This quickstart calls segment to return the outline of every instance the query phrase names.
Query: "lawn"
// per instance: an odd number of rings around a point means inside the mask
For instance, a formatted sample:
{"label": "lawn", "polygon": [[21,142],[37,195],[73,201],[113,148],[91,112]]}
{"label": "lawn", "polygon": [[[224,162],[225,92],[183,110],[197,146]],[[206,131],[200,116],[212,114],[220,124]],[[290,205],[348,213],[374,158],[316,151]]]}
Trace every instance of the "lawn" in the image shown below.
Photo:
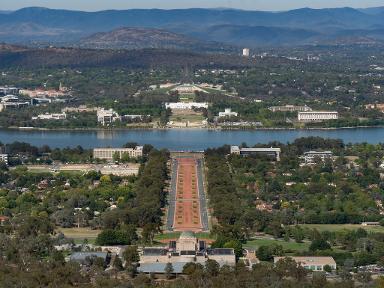
{"label": "lawn", "polygon": [[204,120],[205,118],[204,119],[203,115],[173,115],[170,117],[170,121],[179,122],[200,122]]}
{"label": "lawn", "polygon": [[299,225],[304,228],[316,229],[319,231],[326,231],[335,232],[340,231],[345,229],[350,230],[355,230],[359,228],[362,228],[369,232],[379,232],[384,233],[384,227],[382,226],[363,226],[359,224],[301,224],[303,225]]}
{"label": "lawn", "polygon": [[82,243],[84,239],[88,239],[89,244],[90,243],[94,243],[97,237],[97,235],[102,231],[100,230],[93,230],[89,228],[61,228],[57,229],[57,232],[62,232],[66,237],[74,239],[75,243]]}
{"label": "lawn", "polygon": [[180,98],[180,102],[193,102],[195,98],[195,94],[191,93],[192,94],[183,94],[178,98]]}
{"label": "lawn", "polygon": [[260,239],[258,239],[247,241],[247,243],[243,245],[243,248],[248,248],[256,250],[261,246],[268,246],[273,244],[277,244],[283,246],[284,250],[286,250],[303,251],[308,250],[310,243],[306,242],[302,243],[291,242],[287,242],[282,240],[279,240],[264,238]]}
{"label": "lawn", "polygon": [[32,167],[28,167],[28,171],[29,173],[38,174],[48,174],[46,173],[52,174],[56,174],[61,173],[65,175],[80,175],[84,174],[84,172],[80,170],[64,170],[54,171],[49,168]]}
{"label": "lawn", "polygon": [[44,173],[44,174],[48,173],[52,174],[54,172],[51,169],[47,168],[32,168],[28,167],[28,172],[31,173],[39,174],[40,173]]}

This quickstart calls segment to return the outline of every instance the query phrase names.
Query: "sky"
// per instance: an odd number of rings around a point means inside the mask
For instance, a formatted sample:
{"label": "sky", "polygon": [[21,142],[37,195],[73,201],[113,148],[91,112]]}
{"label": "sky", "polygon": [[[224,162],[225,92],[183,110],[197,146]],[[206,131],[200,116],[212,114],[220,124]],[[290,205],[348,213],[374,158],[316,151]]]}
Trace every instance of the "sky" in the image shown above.
{"label": "sky", "polygon": [[237,8],[248,10],[262,10],[279,11],[305,7],[318,8],[348,7],[361,8],[384,6],[384,0],[0,0],[0,10],[14,10],[26,7],[37,6],[41,7],[67,9],[74,10],[95,11],[109,9],[153,8],[170,9],[195,7],[206,8],[216,8],[220,7]]}

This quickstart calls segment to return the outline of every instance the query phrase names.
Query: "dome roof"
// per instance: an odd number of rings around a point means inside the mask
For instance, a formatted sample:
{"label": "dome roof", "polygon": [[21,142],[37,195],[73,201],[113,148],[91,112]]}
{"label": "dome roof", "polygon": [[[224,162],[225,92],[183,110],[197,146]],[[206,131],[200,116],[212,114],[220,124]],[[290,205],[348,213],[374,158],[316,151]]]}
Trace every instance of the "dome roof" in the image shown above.
{"label": "dome roof", "polygon": [[195,232],[189,231],[183,231],[180,236],[179,239],[196,239],[196,237],[194,233]]}

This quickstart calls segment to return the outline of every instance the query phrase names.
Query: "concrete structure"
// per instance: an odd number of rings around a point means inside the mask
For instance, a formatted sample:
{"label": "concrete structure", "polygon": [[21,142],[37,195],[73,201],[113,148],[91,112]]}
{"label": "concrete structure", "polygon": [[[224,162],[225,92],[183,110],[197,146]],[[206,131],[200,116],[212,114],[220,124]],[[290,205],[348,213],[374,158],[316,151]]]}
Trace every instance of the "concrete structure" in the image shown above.
{"label": "concrete structure", "polygon": [[168,108],[172,110],[191,110],[194,108],[203,108],[208,109],[208,103],[204,102],[203,103],[191,102],[177,102],[173,103],[166,103],[165,106],[168,110]]}
{"label": "concrete structure", "polygon": [[0,162],[4,162],[7,166],[8,164],[8,154],[0,154]]}
{"label": "concrete structure", "polygon": [[263,127],[263,126],[262,122],[256,121],[234,121],[236,122],[230,121],[226,121],[218,124],[223,127]]}
{"label": "concrete structure", "polygon": [[74,112],[78,113],[89,112],[93,112],[98,111],[99,108],[95,107],[88,107],[85,105],[81,105],[77,107],[66,107],[62,109],[62,112]]}
{"label": "concrete structure", "polygon": [[206,92],[205,90],[201,88],[196,85],[190,84],[182,84],[177,86],[174,88],[170,90],[172,91],[176,91],[180,94],[182,95],[185,94],[194,94],[196,90],[197,91],[202,92]]}
{"label": "concrete structure", "polygon": [[273,106],[268,108],[270,111],[275,112],[308,112],[313,110],[309,107],[305,105],[306,106],[304,106],[287,105],[283,106]]}
{"label": "concrete structure", "polygon": [[373,104],[369,104],[365,105],[365,108],[368,110],[376,109],[383,113],[384,113],[384,104],[382,103],[377,103]]}
{"label": "concrete structure", "polygon": [[162,83],[164,84],[150,85],[149,88],[150,90],[163,89],[173,88],[175,86],[180,85],[180,83]]}
{"label": "concrete structure", "polygon": [[103,166],[98,170],[101,174],[106,175],[110,175],[110,174],[118,176],[125,176],[138,175],[140,165],[138,164],[130,164],[128,165],[107,165]]}
{"label": "concrete structure", "polygon": [[236,112],[232,112],[230,108],[226,108],[224,112],[219,112],[219,117],[237,117],[238,115],[238,113]]}
{"label": "concrete structure", "polygon": [[361,225],[364,226],[380,226],[380,222],[362,222]]}
{"label": "concrete structure", "polygon": [[272,148],[274,147],[268,148],[241,148],[238,146],[231,146],[231,148],[230,153],[233,154],[241,155],[245,156],[255,154],[263,154],[269,156],[275,157],[277,161],[280,161],[280,158],[281,148]]}
{"label": "concrete structure", "polygon": [[112,109],[104,110],[106,109],[102,108],[97,110],[97,121],[103,125],[104,127],[104,125],[112,123],[118,120],[120,120],[120,118],[119,114]]}
{"label": "concrete structure", "polygon": [[308,151],[310,152],[305,152],[303,156],[306,164],[314,164],[316,159],[317,158],[321,159],[323,162],[327,159],[333,159],[333,153],[330,151]]}
{"label": "concrete structure", "polygon": [[324,271],[324,266],[328,265],[333,269],[331,270],[336,270],[336,263],[333,257],[323,256],[325,257],[319,256],[295,256],[291,257],[274,257],[274,261],[275,265],[279,260],[286,258],[290,258],[306,269],[314,271]]}
{"label": "concrete structure", "polygon": [[181,273],[184,266],[188,263],[199,263],[204,265],[207,260],[210,259],[217,261],[220,266],[227,265],[234,266],[236,262],[236,258],[234,253],[234,249],[230,248],[223,248],[213,249],[207,248],[206,242],[198,240],[194,233],[186,231],[186,232],[181,233],[180,237],[175,241],[170,241],[168,247],[150,247],[144,248],[140,256],[140,260],[138,270],[139,272],[148,273],[154,273],[163,274],[167,263],[171,263],[175,273]]}
{"label": "concrete structure", "polygon": [[339,117],[338,112],[334,111],[312,111],[310,112],[299,112],[298,115],[298,121],[305,122],[316,122],[328,120],[337,120]]}
{"label": "concrete structure", "polygon": [[140,120],[140,121],[145,119],[147,118],[151,118],[151,115],[124,115],[120,117],[121,119],[121,121],[134,120]]}
{"label": "concrete structure", "polygon": [[65,112],[63,113],[59,113],[45,114],[41,114],[35,117],[32,117],[32,120],[65,120],[66,118],[66,114]]}
{"label": "concrete structure", "polygon": [[98,159],[113,160],[113,156],[117,153],[121,159],[126,153],[130,157],[134,158],[141,157],[143,154],[143,146],[138,146],[134,148],[97,148],[93,149],[93,158]]}
{"label": "concrete structure", "polygon": [[245,57],[249,57],[250,55],[250,49],[248,48],[244,48],[242,52],[242,55]]}

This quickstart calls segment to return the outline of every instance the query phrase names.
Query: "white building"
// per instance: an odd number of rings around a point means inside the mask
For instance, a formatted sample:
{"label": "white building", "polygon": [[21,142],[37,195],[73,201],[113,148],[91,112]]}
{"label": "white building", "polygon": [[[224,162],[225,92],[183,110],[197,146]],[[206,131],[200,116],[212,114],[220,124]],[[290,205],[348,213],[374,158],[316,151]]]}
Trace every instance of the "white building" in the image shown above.
{"label": "white building", "polygon": [[73,112],[78,113],[89,112],[93,112],[98,111],[99,108],[95,107],[87,107],[87,105],[81,105],[77,107],[66,107],[62,109],[62,112],[73,113]]}
{"label": "white building", "polygon": [[140,165],[136,164],[120,165],[110,164],[112,165],[104,165],[99,168],[97,168],[100,173],[104,175],[108,175],[125,176],[138,175]]}
{"label": "white building", "polygon": [[98,122],[104,125],[114,122],[117,120],[120,120],[120,118],[119,114],[112,109],[104,110],[106,109],[102,108],[97,110],[97,118]]}
{"label": "white building", "polygon": [[0,98],[0,112],[9,108],[20,108],[25,107],[30,105],[30,103],[29,102],[19,101],[19,97],[14,95],[7,95]]}
{"label": "white building", "polygon": [[32,120],[65,120],[66,118],[66,114],[65,112],[63,113],[59,113],[45,114],[41,114],[35,117],[32,117]]}
{"label": "white building", "polygon": [[154,85],[150,85],[149,88],[150,90],[163,89],[171,88],[175,86],[180,85],[180,83],[162,83],[164,84]]}
{"label": "white building", "polygon": [[304,106],[286,105],[284,106],[273,106],[268,108],[270,111],[275,112],[297,112],[295,111],[302,112],[308,112],[313,110],[309,107],[305,105]]}
{"label": "white building", "polygon": [[93,149],[93,158],[98,159],[102,159],[109,160],[109,161],[113,160],[113,156],[117,153],[121,159],[123,155],[127,155],[130,157],[134,158],[141,157],[143,154],[143,146],[138,146],[134,148],[97,148]]}
{"label": "white building", "polygon": [[274,257],[274,264],[275,264],[280,260],[284,259],[285,258],[290,258],[294,260],[298,264],[306,269],[313,271],[324,271],[324,266],[329,266],[332,270],[336,270],[336,263],[333,257],[323,256],[295,256],[291,257]]}
{"label": "white building", "polygon": [[4,86],[0,87],[0,95],[14,94],[18,94],[19,92],[19,88],[13,87]]}
{"label": "white building", "polygon": [[197,91],[202,92],[206,92],[205,90],[201,88],[196,85],[190,84],[181,84],[172,89],[171,91],[176,91],[180,94],[182,95],[189,94],[194,94],[196,90]]}
{"label": "white building", "polygon": [[14,95],[8,94],[10,95],[6,95],[1,98],[1,102],[3,103],[10,102],[17,102],[19,101],[19,97]]}
{"label": "white building", "polygon": [[298,121],[305,122],[316,122],[328,120],[336,120],[339,118],[338,113],[339,112],[333,111],[312,111],[308,112],[299,112],[298,115]]}
{"label": "white building", "polygon": [[324,162],[327,159],[333,159],[333,153],[330,151],[310,151],[304,153],[304,159],[306,164],[314,164],[316,159],[316,158],[320,159]]}
{"label": "white building", "polygon": [[242,54],[244,57],[249,57],[250,55],[250,49],[248,48],[244,48]]}
{"label": "white building", "polygon": [[0,154],[0,162],[3,162],[8,165],[8,154]]}
{"label": "white building", "polygon": [[200,103],[194,102],[175,102],[173,103],[166,103],[165,106],[167,109],[176,110],[191,110],[194,108],[203,108],[208,109],[208,103],[204,102]]}
{"label": "white building", "polygon": [[224,112],[219,112],[219,117],[237,117],[238,115],[238,113],[236,112],[232,112],[230,108],[226,108]]}
{"label": "white building", "polygon": [[125,115],[121,116],[121,119],[124,120],[128,119],[132,120],[135,119],[139,119],[141,120],[145,118],[149,118],[152,116],[148,114],[149,115]]}

